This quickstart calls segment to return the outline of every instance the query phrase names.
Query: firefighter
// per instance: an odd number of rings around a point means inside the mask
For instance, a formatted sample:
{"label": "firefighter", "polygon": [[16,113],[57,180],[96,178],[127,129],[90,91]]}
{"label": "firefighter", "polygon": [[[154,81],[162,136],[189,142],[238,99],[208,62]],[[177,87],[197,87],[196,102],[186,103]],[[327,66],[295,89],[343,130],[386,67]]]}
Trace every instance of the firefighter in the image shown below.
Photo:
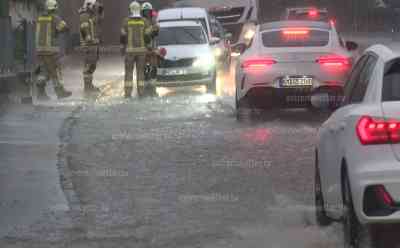
{"label": "firefighter", "polygon": [[121,38],[120,38],[125,57],[125,83],[124,87],[125,93],[125,98],[130,98],[133,90],[133,74],[134,68],[136,65],[136,70],[137,92],[139,96],[143,96],[144,88],[144,81],[145,59],[147,50],[145,41],[152,31],[151,27],[146,20],[141,14],[141,5],[137,1],[133,1],[129,6],[130,12],[130,16],[123,21],[121,32]]}
{"label": "firefighter", "polygon": [[104,10],[102,5],[96,0],[85,0],[83,6],[80,10],[80,37],[81,47],[84,53],[84,69],[83,73],[84,85],[84,92],[88,94],[89,93],[98,93],[100,90],[93,85],[93,75],[96,69],[99,58],[99,48],[101,41],[101,35],[100,24],[104,17]]}
{"label": "firefighter", "polygon": [[160,54],[157,47],[155,40],[159,33],[159,26],[156,19],[155,12],[151,3],[149,2],[144,2],[142,5],[142,15],[147,21],[151,27],[152,30],[150,34],[147,38],[145,42],[146,42],[146,46],[148,51],[146,55],[146,73],[145,77],[146,81],[146,86],[155,92],[155,91],[151,85],[150,81],[155,79],[157,75],[157,69],[159,64],[159,60]]}
{"label": "firefighter", "polygon": [[37,85],[38,93],[38,99],[43,100],[48,100],[49,98],[46,93],[45,88],[48,81],[52,79],[55,91],[58,99],[65,98],[73,94],[69,91],[65,90],[62,81],[62,70],[60,62],[62,55],[58,42],[59,35],[64,32],[68,31],[67,23],[57,15],[58,5],[56,0],[46,0],[46,10],[44,14],[38,17],[36,27],[36,44],[39,66],[36,72],[38,79]]}

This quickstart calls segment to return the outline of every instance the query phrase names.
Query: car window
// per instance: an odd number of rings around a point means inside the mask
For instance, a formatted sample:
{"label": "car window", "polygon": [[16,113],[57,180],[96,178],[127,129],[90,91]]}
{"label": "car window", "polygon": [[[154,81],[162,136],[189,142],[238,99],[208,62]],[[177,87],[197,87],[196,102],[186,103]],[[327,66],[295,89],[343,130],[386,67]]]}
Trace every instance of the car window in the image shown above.
{"label": "car window", "polygon": [[377,58],[374,56],[370,55],[367,60],[360,74],[359,78],[355,82],[355,84],[350,95],[350,103],[359,103],[363,101],[366,92],[377,62]]}
{"label": "car window", "polygon": [[214,18],[213,19],[210,24],[213,37],[222,38],[224,37],[224,30],[221,24]]}
{"label": "car window", "polygon": [[288,20],[302,20],[321,21],[325,22],[329,21],[328,13],[319,11],[315,16],[310,16],[309,11],[291,11],[288,17]]}
{"label": "car window", "polygon": [[389,65],[390,69],[386,72],[383,79],[382,100],[383,101],[400,101],[400,61],[397,61]]}
{"label": "car window", "polygon": [[161,28],[157,40],[158,45],[164,46],[169,45],[184,45],[203,44],[207,43],[207,39],[201,27],[197,26],[198,27],[167,27]]}
{"label": "car window", "polygon": [[307,28],[302,29],[295,29],[291,30],[291,29],[275,31],[264,32],[262,35],[262,40],[265,47],[320,47],[327,46],[329,42],[330,36],[329,31],[319,30],[311,30]]}
{"label": "car window", "polygon": [[353,69],[345,86],[344,90],[345,98],[346,102],[349,102],[351,93],[353,88],[354,88],[355,84],[358,80],[360,76],[361,71],[363,70],[364,66],[368,59],[368,55],[364,55],[359,59]]}

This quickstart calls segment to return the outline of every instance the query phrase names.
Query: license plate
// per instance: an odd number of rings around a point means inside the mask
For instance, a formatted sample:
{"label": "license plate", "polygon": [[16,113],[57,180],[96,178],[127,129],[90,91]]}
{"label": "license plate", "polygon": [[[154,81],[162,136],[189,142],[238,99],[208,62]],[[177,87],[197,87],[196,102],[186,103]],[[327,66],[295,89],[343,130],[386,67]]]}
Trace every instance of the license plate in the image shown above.
{"label": "license plate", "polygon": [[309,77],[286,77],[281,80],[281,86],[284,87],[297,87],[312,86],[313,84],[313,79]]}
{"label": "license plate", "polygon": [[176,69],[178,70],[171,70],[165,71],[165,75],[168,76],[184,75],[186,74],[185,70],[180,70]]}

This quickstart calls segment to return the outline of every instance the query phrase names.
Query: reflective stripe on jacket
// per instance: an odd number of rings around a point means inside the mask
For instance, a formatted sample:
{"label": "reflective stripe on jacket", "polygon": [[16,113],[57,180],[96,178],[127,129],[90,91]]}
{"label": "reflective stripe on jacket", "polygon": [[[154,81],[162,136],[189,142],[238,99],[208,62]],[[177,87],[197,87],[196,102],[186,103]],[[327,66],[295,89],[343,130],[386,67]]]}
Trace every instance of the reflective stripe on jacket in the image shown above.
{"label": "reflective stripe on jacket", "polygon": [[59,45],[57,41],[57,37],[59,33],[65,31],[67,28],[67,24],[59,17],[55,15],[44,15],[38,17],[36,24],[36,48],[38,54],[50,54],[59,53],[60,51]]}

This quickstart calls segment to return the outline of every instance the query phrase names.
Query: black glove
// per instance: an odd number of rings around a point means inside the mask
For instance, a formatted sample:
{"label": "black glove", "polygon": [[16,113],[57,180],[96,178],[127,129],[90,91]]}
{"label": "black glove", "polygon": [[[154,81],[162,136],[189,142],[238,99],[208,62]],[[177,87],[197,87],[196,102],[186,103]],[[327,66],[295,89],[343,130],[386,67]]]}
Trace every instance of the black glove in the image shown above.
{"label": "black glove", "polygon": [[104,8],[102,4],[98,4],[97,7],[98,13],[101,17],[102,16],[104,12]]}
{"label": "black glove", "polygon": [[127,39],[126,35],[121,35],[120,38],[120,44],[125,45],[127,44]]}

